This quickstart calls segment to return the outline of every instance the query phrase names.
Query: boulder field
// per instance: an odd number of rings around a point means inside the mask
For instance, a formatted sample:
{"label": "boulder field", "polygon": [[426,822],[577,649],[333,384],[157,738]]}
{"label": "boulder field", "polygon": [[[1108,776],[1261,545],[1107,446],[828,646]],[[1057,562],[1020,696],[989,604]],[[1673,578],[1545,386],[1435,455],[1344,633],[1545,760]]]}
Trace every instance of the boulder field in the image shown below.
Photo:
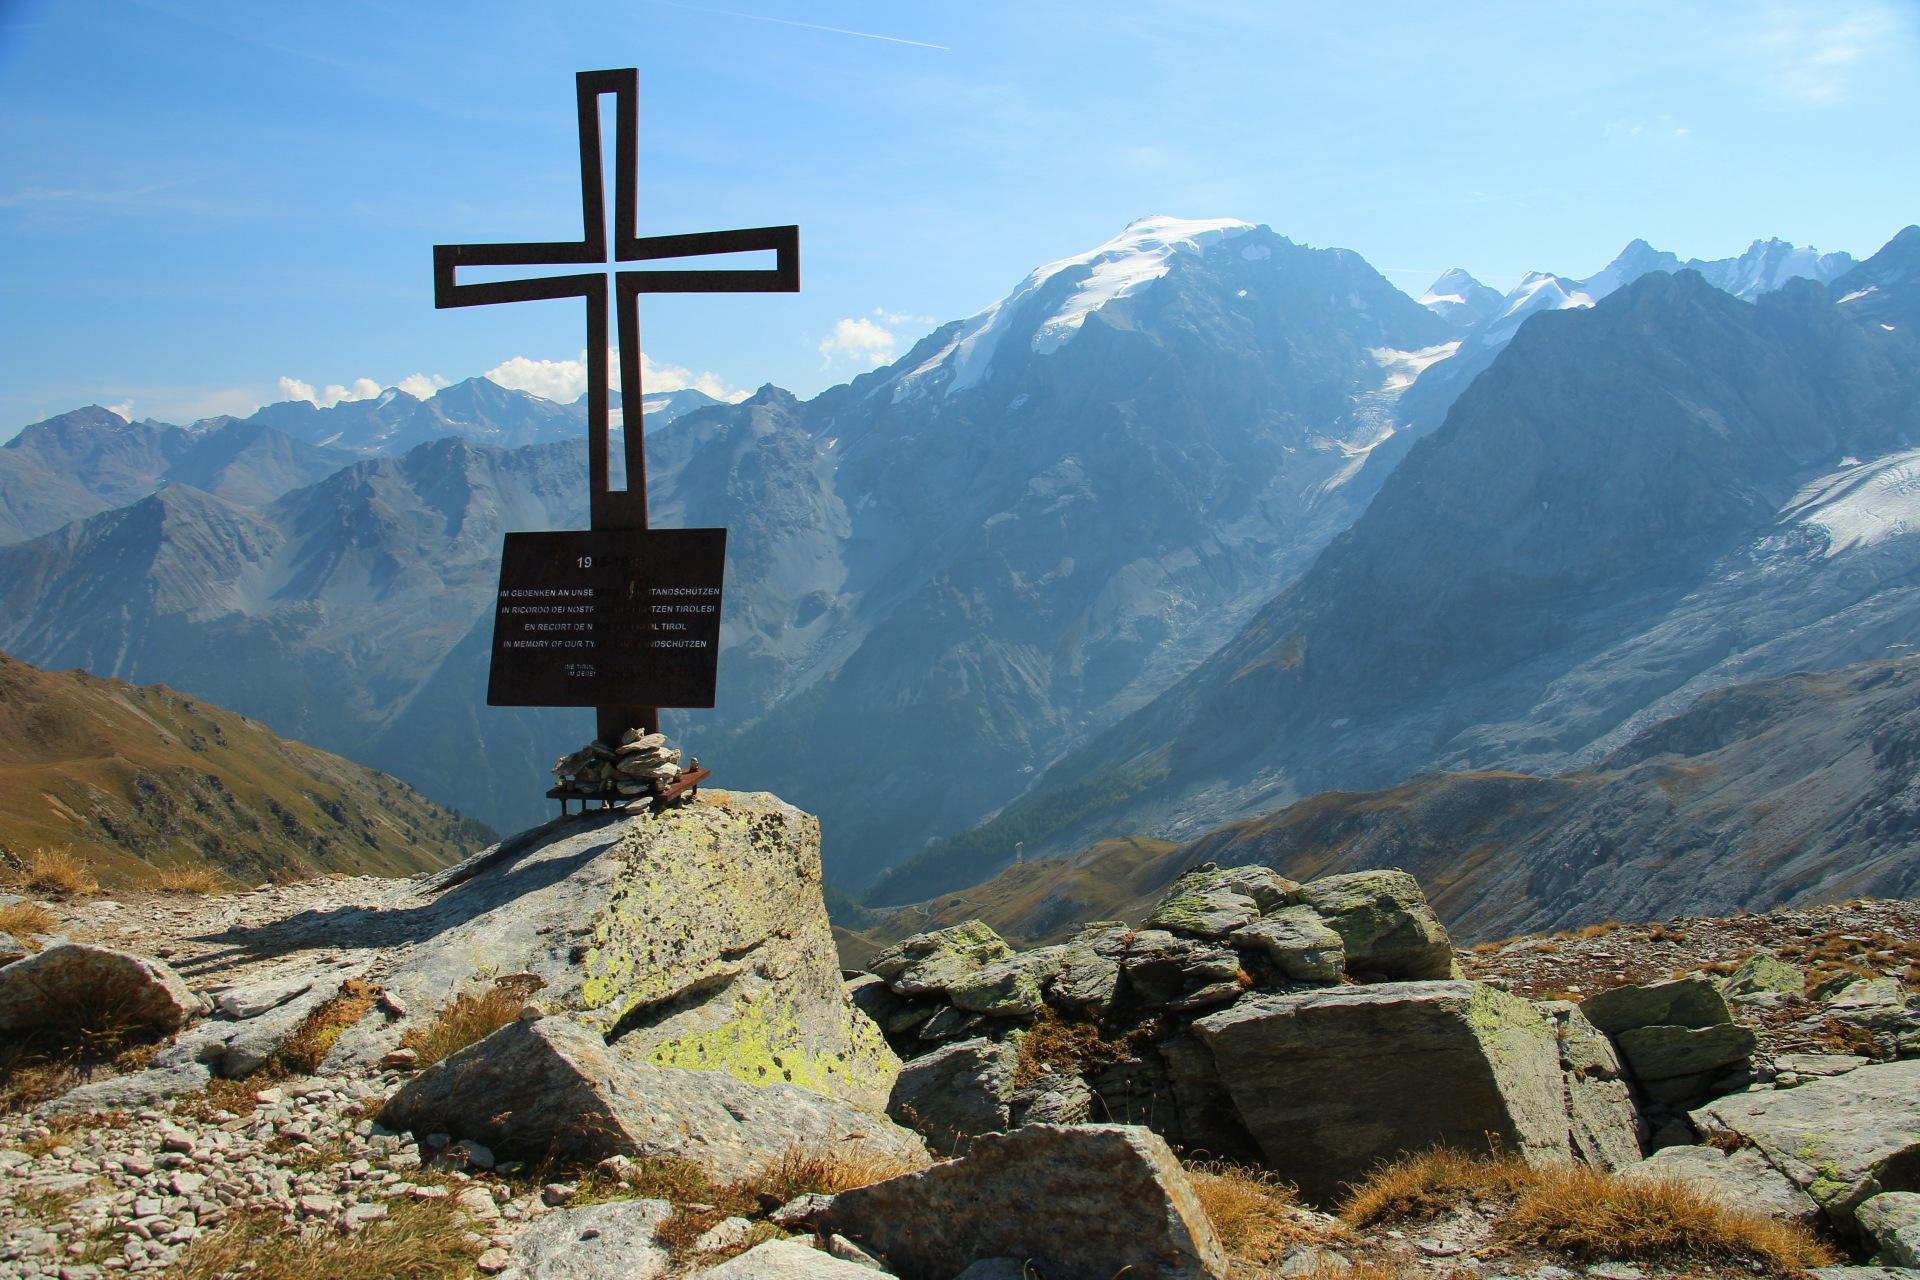
{"label": "boulder field", "polygon": [[[1295,883],[1264,867],[1194,867],[1138,922],[1092,922],[1057,944],[1018,950],[976,920],[902,939],[857,974],[839,971],[821,892],[816,821],[771,796],[710,792],[667,812],[576,815],[518,835],[449,870],[404,881],[317,882],[181,904],[47,903],[61,932],[21,939],[0,969],[0,1033],[38,1045],[72,1027],[104,992],[149,1047],[0,1117],[0,1272],[30,1277],[170,1272],[239,1221],[276,1221],[303,1241],[367,1232],[445,1200],[463,1216],[472,1265],[487,1276],[764,1278],[890,1274],[908,1280],[1329,1274],[1372,1247],[1323,1214],[1384,1163],[1440,1147],[1512,1155],[1541,1174],[1581,1168],[1687,1186],[1728,1205],[1811,1227],[1884,1277],[1920,1258],[1920,1021],[1877,915],[1845,908],[1819,947],[1852,937],[1885,961],[1811,971],[1758,947],[1713,970],[1557,990],[1513,976],[1527,941],[1461,959],[1413,877],[1388,868]],[[1283,1268],[1247,1271],[1245,1234],[1206,1200],[1232,1167],[1299,1189]],[[1436,1260],[1510,1249],[1469,1206],[1420,1229],[1416,1249]],[[1778,1048],[1780,1027],[1817,1025],[1854,1052]],[[1527,1275],[1572,1274],[1536,1254]]]}

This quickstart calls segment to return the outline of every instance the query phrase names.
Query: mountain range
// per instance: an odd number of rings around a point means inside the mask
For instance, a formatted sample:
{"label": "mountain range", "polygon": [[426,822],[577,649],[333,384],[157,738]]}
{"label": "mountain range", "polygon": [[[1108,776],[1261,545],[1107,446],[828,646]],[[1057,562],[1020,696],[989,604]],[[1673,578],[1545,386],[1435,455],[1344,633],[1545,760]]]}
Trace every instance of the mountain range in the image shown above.
{"label": "mountain range", "polygon": [[1829,669],[1903,648],[1914,631],[1920,524],[1912,478],[1920,427],[1920,349],[1911,330],[1879,318],[1911,309],[1920,229],[1911,228],[1828,287],[1805,279],[1746,304],[1692,272],[1647,274],[1592,308],[1536,315],[1453,405],[1442,427],[1414,445],[1361,517],[1232,639],[1151,704],[1055,765],[1034,789],[984,828],[922,854],[884,885],[884,897],[903,901],[977,880],[982,854],[1025,841],[1029,854],[1073,848],[1108,834],[1194,835],[1225,817],[1263,813],[1319,790],[1381,787],[1426,768],[1558,770],[1593,761],[1715,687],[1799,669]]}
{"label": "mountain range", "polygon": [[[1734,578],[1663,657],[1673,671],[1638,679],[1561,635],[1591,605],[1626,644],[1626,618],[1666,619],[1707,557],[1780,520],[1797,566],[1899,485],[1911,288],[1897,277],[1904,236],[1866,265],[1765,242],[1724,263],[1683,264],[1637,243],[1599,275],[1500,296],[1453,272],[1416,303],[1348,250],[1310,248],[1243,221],[1146,218],[1098,249],[1037,268],[993,308],[935,329],[899,360],[804,402],[770,386],[741,403],[685,406],[647,444],[655,523],[731,528],[719,707],[668,722],[728,786],[770,788],[823,816],[829,876],[856,889],[883,876],[878,897],[896,902],[991,874],[1025,838],[1029,857],[1111,833],[1191,836],[1217,821],[1265,812],[1315,786],[1386,786],[1418,767],[1567,767],[1730,676],[1873,657],[1871,635],[1825,645],[1796,635],[1837,607],[1861,557],[1903,542],[1880,534],[1804,571],[1818,598],[1745,618],[1747,659],[1696,653],[1754,597]],[[582,712],[489,710],[482,705],[499,532],[578,525],[585,505],[580,411],[474,381],[420,402],[398,392],[332,407],[272,406],[244,422],[141,427],[200,440],[245,425],[284,451],[351,451],[353,459],[317,479],[243,466],[248,494],[151,465],[110,493],[75,482],[96,506],[0,550],[0,643],[32,660],[184,686],[398,776],[498,827],[538,818],[541,768],[588,733]],[[0,494],[29,458],[47,473],[82,450],[21,443],[60,434],[42,423],[0,450]],[[1731,434],[1665,441],[1660,413],[1679,399]],[[1561,723],[1533,706],[1563,676]],[[1311,697],[1280,689],[1304,663],[1316,673]],[[1295,662],[1287,643],[1310,620],[1314,644]],[[1511,575],[1552,585],[1508,598]]]}

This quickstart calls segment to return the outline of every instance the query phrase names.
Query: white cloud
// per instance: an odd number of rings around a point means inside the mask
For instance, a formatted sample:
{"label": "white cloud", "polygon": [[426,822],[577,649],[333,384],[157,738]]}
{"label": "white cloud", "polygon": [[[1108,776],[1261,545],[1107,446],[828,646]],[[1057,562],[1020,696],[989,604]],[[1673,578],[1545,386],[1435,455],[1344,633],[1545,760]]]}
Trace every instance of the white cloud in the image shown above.
{"label": "white cloud", "polygon": [[395,384],[398,389],[420,400],[430,399],[438,390],[449,385],[449,380],[437,374],[431,375],[416,372],[407,376]]}
{"label": "white cloud", "polygon": [[866,363],[877,368],[894,359],[897,338],[893,332],[865,317],[838,319],[830,336],[819,345],[824,369],[843,359]]}
{"label": "white cloud", "polygon": [[[517,355],[486,371],[484,376],[502,387],[521,390],[556,402],[569,403],[580,398],[587,390],[586,351],[573,360],[543,360]],[[642,382],[648,392],[663,392],[692,387],[723,401],[736,402],[745,399],[748,393],[728,386],[719,375],[709,372],[695,373],[686,368],[656,363],[642,352]],[[608,353],[609,383],[617,391],[621,383],[618,352],[610,349]]]}
{"label": "white cloud", "polygon": [[382,389],[374,380],[364,377],[355,379],[351,385],[329,384],[316,394],[312,384],[299,379],[283,376],[278,379],[278,389],[283,400],[303,400],[322,408],[330,408],[340,403],[370,399],[380,395]]}
{"label": "white cloud", "polygon": [[128,422],[132,421],[131,415],[133,407],[133,401],[129,399],[114,404],[103,406],[110,412]]}
{"label": "white cloud", "polygon": [[1878,0],[1847,4],[1825,3],[1816,4],[1778,3],[1767,5],[1735,46],[1753,62],[1753,70],[1768,89],[1793,102],[1821,106],[1845,98],[1858,65],[1893,45],[1912,41],[1912,22],[1895,6]]}

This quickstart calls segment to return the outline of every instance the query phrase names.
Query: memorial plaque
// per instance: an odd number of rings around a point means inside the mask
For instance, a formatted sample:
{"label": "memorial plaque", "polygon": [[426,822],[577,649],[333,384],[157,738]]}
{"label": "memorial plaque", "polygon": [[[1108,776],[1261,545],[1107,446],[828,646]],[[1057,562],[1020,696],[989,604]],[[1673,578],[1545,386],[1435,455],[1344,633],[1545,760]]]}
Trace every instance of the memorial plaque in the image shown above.
{"label": "memorial plaque", "polygon": [[611,529],[506,534],[497,604],[487,704],[499,706],[588,706],[641,705],[708,709],[714,705],[726,536],[725,529]]}

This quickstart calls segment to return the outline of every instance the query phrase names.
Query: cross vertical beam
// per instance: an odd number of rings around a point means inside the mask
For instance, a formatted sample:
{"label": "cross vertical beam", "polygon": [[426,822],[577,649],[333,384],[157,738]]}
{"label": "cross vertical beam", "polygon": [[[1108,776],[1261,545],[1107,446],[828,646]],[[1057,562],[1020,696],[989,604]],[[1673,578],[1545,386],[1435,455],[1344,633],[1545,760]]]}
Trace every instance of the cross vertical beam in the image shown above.
{"label": "cross vertical beam", "polygon": [[[796,292],[799,287],[798,227],[794,225],[651,237],[637,235],[638,88],[636,68],[579,72],[575,77],[583,236],[577,241],[436,245],[433,252],[435,307],[444,308],[572,297],[585,299],[587,342],[590,527],[595,530],[648,528],[638,298],[644,292]],[[615,306],[622,391],[622,443],[626,488],[611,488],[607,309]],[[762,270],[692,269],[614,270],[609,288],[609,264],[765,251],[775,253],[774,267]],[[609,254],[601,148],[599,99],[610,92],[615,96],[614,225]],[[549,266],[592,265],[600,270],[564,275],[460,284],[455,276],[461,267]],[[658,708],[638,706],[598,707],[598,737],[611,743],[628,727],[658,730]]]}

